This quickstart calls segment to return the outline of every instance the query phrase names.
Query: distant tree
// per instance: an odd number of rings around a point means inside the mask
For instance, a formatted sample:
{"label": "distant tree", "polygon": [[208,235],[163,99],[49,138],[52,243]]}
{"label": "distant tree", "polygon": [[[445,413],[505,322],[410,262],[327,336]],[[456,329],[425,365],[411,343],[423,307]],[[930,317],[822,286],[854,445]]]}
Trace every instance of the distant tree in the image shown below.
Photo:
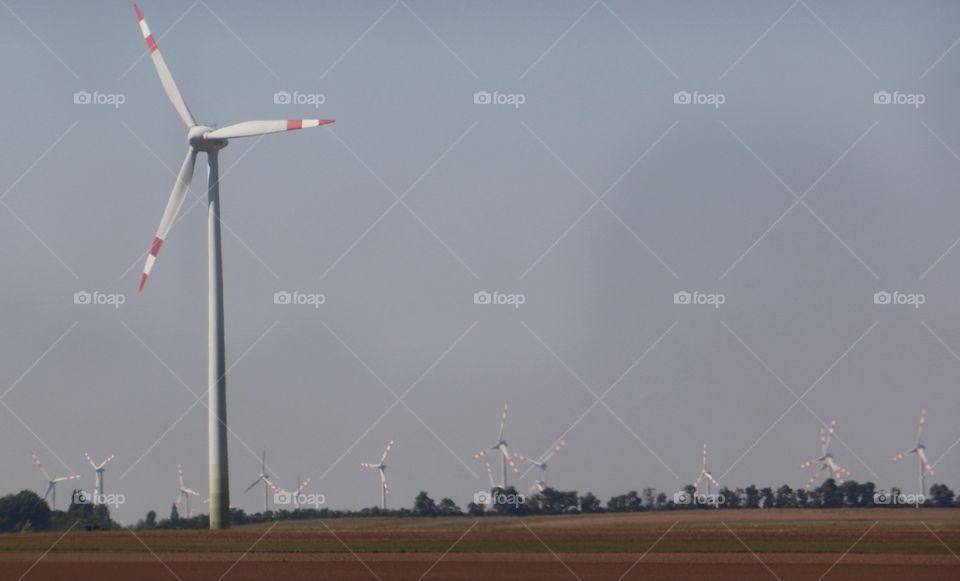
{"label": "distant tree", "polygon": [[457,516],[462,515],[462,511],[455,503],[452,499],[444,497],[440,502],[438,506],[438,511],[441,516]]}
{"label": "distant tree", "polygon": [[717,493],[724,497],[724,502],[721,506],[721,508],[740,508],[742,500],[742,495],[740,490],[733,490],[728,487],[724,486]]}
{"label": "distant tree", "polygon": [[175,503],[171,506],[170,521],[174,523],[180,520],[180,518],[177,504]]}
{"label": "distant tree", "polygon": [[667,506],[668,501],[668,497],[666,493],[661,492],[657,495],[655,503],[656,509],[661,509]]}
{"label": "distant tree", "polygon": [[797,506],[797,501],[795,491],[788,485],[784,484],[777,489],[775,497],[775,505],[779,508],[792,508]]}
{"label": "distant tree", "polygon": [[636,491],[631,491],[626,494],[612,497],[607,504],[608,511],[613,512],[638,512],[642,510],[642,502]]}
{"label": "distant tree", "polygon": [[485,513],[485,507],[482,505],[474,502],[470,502],[467,506],[467,514],[471,516],[483,516]]}
{"label": "distant tree", "polygon": [[427,516],[432,517],[438,515],[438,510],[435,501],[430,497],[426,491],[422,491],[415,497],[414,508],[414,513],[420,516]]}
{"label": "distant tree", "polygon": [[11,494],[0,498],[0,531],[40,531],[49,529],[51,521],[51,512],[46,502],[35,493],[27,489],[15,494]]}
{"label": "distant tree", "polygon": [[760,496],[759,505],[764,508],[772,508],[775,504],[775,496],[771,487],[765,487],[760,490],[759,495]]}
{"label": "distant tree", "polygon": [[744,499],[743,504],[744,508],[757,508],[759,505],[760,495],[756,486],[750,485],[744,490]]}
{"label": "distant tree", "polygon": [[809,495],[807,490],[803,488],[799,488],[795,490],[796,496],[796,502],[798,507],[804,508],[808,507],[810,502]]}
{"label": "distant tree", "polygon": [[946,484],[933,484],[930,488],[929,492],[930,496],[930,503],[937,507],[953,507],[955,499],[955,494]]}
{"label": "distant tree", "polygon": [[541,493],[537,495],[537,503],[541,512],[548,514],[559,514],[569,512],[577,508],[578,504],[577,492],[566,492],[547,487]]}
{"label": "distant tree", "polygon": [[150,510],[146,515],[145,520],[145,524],[146,528],[155,528],[157,524],[157,515],[154,510]]}
{"label": "distant tree", "polygon": [[831,508],[842,507],[844,502],[844,495],[842,490],[837,486],[836,481],[832,478],[828,478],[819,488],[821,506]]}
{"label": "distant tree", "polygon": [[579,498],[579,510],[583,513],[594,513],[602,511],[601,501],[593,494],[588,492]]}

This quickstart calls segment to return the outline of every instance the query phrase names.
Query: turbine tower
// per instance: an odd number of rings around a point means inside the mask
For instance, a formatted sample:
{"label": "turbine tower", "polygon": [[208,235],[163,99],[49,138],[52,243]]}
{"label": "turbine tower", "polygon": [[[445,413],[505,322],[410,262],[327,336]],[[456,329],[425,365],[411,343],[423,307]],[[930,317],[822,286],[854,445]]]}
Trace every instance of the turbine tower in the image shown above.
{"label": "turbine tower", "polygon": [[927,494],[925,483],[925,475],[935,476],[933,469],[928,460],[925,452],[926,448],[921,439],[922,432],[925,424],[926,414],[926,409],[921,411],[916,438],[913,448],[907,451],[898,454],[892,459],[895,461],[903,460],[910,454],[916,454],[918,461],[918,472],[919,494],[923,495]]}
{"label": "turbine tower", "polygon": [[266,453],[264,448],[262,455],[261,462],[261,470],[258,478],[244,491],[247,492],[261,482],[263,482],[264,488],[264,513],[268,512],[268,496],[270,488],[269,476],[266,471],[265,456]]}
{"label": "turbine tower", "polygon": [[516,474],[518,470],[510,454],[507,443],[504,439],[504,428],[507,417],[508,405],[505,403],[500,420],[500,425],[498,439],[497,443],[492,446],[488,449],[482,449],[473,456],[476,460],[486,456],[489,451],[499,451],[501,456],[502,478],[502,488],[506,489],[507,485],[507,470],[508,464]]}
{"label": "turbine tower", "polygon": [[386,464],[384,462],[394,443],[391,439],[386,447],[378,464],[361,463],[361,467],[373,469],[377,469],[379,473],[381,485],[381,497],[380,508],[385,511],[386,507],[386,498],[389,491],[385,475]]}
{"label": "turbine tower", "polygon": [[166,95],[187,127],[188,150],[166,206],[158,229],[148,254],[139,287],[142,291],[153,265],[181,207],[191,182],[198,153],[205,153],[208,164],[207,201],[208,257],[208,439],[210,506],[210,529],[216,529],[229,527],[229,477],[227,447],[226,380],[220,205],[218,152],[227,145],[229,139],[262,135],[325,125],[334,120],[310,119],[258,121],[247,121],[217,129],[195,122],[159,50],[156,42],[139,8],[135,6],[136,17]]}
{"label": "turbine tower", "polygon": [[47,488],[43,497],[45,501],[49,496],[51,499],[51,509],[56,511],[56,484],[63,481],[75,480],[80,478],[80,475],[73,475],[54,478],[51,478],[36,455],[34,453],[32,456],[37,466],[47,481]]}
{"label": "turbine tower", "polygon": [[565,441],[560,441],[546,453],[537,459],[530,458],[518,453],[514,454],[517,459],[528,462],[538,469],[538,476],[536,481],[531,490],[536,487],[538,491],[542,492],[548,487],[545,478],[545,473],[547,469],[547,462],[558,452],[565,446]]}
{"label": "turbine tower", "polygon": [[93,460],[89,454],[85,452],[84,455],[88,462],[95,471],[95,480],[93,504],[99,504],[100,500],[104,498],[104,477],[105,467],[115,456],[111,455],[100,463],[98,464]]}
{"label": "turbine tower", "polygon": [[[712,474],[707,468],[707,447],[705,443],[703,449],[701,470],[696,480],[693,484],[695,491],[699,491],[702,482],[705,484],[706,492],[708,499],[711,493],[711,484],[715,485],[719,492],[720,485],[718,481],[714,478]],[[715,506],[719,507],[719,498],[715,498],[714,501]]]}
{"label": "turbine tower", "polygon": [[179,492],[175,503],[179,511],[181,501],[185,502],[186,516],[189,519],[192,515],[190,508],[190,496],[199,496],[199,493],[189,488],[186,488],[184,484],[182,466],[178,465],[179,488]]}
{"label": "turbine tower", "polygon": [[850,475],[850,471],[838,465],[829,451],[829,446],[831,442],[835,431],[836,421],[832,419],[829,428],[825,428],[821,427],[820,431],[821,437],[821,455],[817,458],[806,461],[801,465],[801,469],[805,469],[818,464],[820,464],[807,482],[806,487],[809,490],[823,471],[825,471],[836,479],[838,484],[842,484],[844,477]]}

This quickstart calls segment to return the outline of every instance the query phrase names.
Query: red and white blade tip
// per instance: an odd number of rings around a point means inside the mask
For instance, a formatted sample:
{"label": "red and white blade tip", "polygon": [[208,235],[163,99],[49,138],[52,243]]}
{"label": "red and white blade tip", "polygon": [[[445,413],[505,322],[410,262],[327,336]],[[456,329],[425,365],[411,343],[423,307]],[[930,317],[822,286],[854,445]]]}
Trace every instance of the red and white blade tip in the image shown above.
{"label": "red and white blade tip", "polygon": [[149,50],[151,54],[158,50],[157,44],[138,6],[134,4],[135,11],[140,28]]}
{"label": "red and white blade tip", "polygon": [[332,119],[296,119],[292,120],[287,120],[286,130],[289,131],[321,126],[331,124],[336,121]]}
{"label": "red and white blade tip", "polygon": [[155,237],[146,260],[140,282],[138,291],[142,291],[161,247],[162,247],[164,240],[158,237]]}

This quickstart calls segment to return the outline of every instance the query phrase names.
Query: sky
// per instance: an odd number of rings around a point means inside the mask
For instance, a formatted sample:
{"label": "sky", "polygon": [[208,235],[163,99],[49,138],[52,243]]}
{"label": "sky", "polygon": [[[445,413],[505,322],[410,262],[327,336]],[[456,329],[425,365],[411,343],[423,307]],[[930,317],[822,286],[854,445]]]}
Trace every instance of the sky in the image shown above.
{"label": "sky", "polygon": [[[331,127],[233,141],[220,153],[232,504],[251,512],[262,508],[262,491],[243,491],[257,477],[263,448],[272,480],[290,490],[299,477],[333,509],[359,509],[379,502],[378,478],[359,463],[376,461],[390,440],[388,506],[410,506],[418,490],[465,505],[490,482],[474,453],[495,443],[503,403],[510,402],[505,437],[511,450],[536,458],[562,439],[566,445],[549,464],[546,481],[558,488],[609,496],[650,486],[671,494],[697,477],[704,443],[710,471],[726,486],[803,484],[812,472],[800,463],[820,455],[819,430],[837,420],[831,451],[854,479],[916,490],[916,463],[893,463],[895,453],[913,447],[920,410],[928,410],[923,438],[939,482],[959,487],[960,314],[953,290],[960,284],[960,121],[953,111],[960,84],[960,5],[948,1],[512,2],[143,0],[141,8],[197,122],[221,126],[249,119],[334,118]],[[114,517],[132,523],[151,508],[166,516],[178,492],[177,465],[182,464],[186,484],[206,496],[206,304],[205,159],[200,156],[192,190],[142,293],[136,292],[142,265],[187,146],[185,128],[161,89],[129,2],[2,2],[0,9],[0,266],[0,492],[46,488],[31,453],[55,476],[77,473],[88,490],[95,475],[82,454],[114,458],[106,470],[106,492],[125,496]],[[510,482],[527,491],[536,474],[521,462]],[[276,304],[275,293],[288,293],[302,304]],[[63,483],[57,503],[64,508],[71,487]]]}

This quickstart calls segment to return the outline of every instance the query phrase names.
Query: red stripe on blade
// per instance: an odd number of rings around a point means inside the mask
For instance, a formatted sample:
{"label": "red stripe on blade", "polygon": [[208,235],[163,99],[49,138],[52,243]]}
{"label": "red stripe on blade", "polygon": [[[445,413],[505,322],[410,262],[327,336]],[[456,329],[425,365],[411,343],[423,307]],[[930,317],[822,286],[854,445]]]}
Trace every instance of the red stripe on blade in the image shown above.
{"label": "red stripe on blade", "polygon": [[138,6],[135,4],[134,6],[137,18],[138,22],[139,21],[143,20],[143,16]]}
{"label": "red stripe on blade", "polygon": [[147,273],[143,273],[141,277],[140,283],[139,287],[138,292],[142,292],[142,290],[148,277]]}
{"label": "red stripe on blade", "polygon": [[150,254],[156,257],[164,241],[157,236],[154,240],[150,250]]}
{"label": "red stripe on blade", "polygon": [[146,42],[148,46],[149,50],[151,54],[159,49],[154,39],[152,34],[146,38]]}
{"label": "red stripe on blade", "polygon": [[286,128],[287,131],[301,129],[303,124],[302,120],[288,120]]}

